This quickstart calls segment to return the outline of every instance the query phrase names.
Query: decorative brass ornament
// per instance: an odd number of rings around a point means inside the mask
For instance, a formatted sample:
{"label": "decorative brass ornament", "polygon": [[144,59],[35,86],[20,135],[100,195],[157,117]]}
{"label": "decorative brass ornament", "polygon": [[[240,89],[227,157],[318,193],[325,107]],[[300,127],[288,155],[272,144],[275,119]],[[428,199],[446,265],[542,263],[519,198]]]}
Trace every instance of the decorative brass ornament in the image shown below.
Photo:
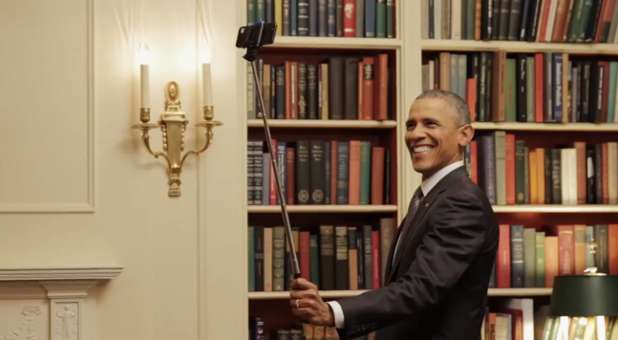
{"label": "decorative brass ornament", "polygon": [[[203,107],[203,116],[204,120],[197,123],[196,126],[201,127],[205,127],[205,134],[206,140],[204,146],[197,150],[193,150],[186,152],[183,156],[184,146],[184,132],[189,122],[186,118],[186,114],[181,109],[181,103],[179,99],[179,86],[175,81],[171,81],[166,86],[166,92],[165,111],[160,115],[160,119],[158,123],[149,123],[150,117],[150,108],[140,108],[140,122],[132,127],[142,131],[142,140],[148,152],[156,158],[162,157],[166,160],[168,177],[168,197],[180,197],[181,193],[180,188],[181,183],[180,176],[183,164],[187,157],[192,154],[198,155],[208,149],[212,140],[214,135],[213,128],[222,125],[221,122],[213,120],[214,116],[213,106],[209,105]],[[153,152],[149,140],[149,131],[156,128],[160,128],[162,132],[162,137],[163,151]]]}

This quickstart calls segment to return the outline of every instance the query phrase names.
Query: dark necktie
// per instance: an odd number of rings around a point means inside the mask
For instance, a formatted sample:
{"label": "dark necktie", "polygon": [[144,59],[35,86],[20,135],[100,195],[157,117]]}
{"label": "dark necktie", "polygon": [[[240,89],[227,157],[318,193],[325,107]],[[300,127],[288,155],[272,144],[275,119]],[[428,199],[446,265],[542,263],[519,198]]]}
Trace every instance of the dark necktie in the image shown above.
{"label": "dark necktie", "polygon": [[395,250],[393,256],[393,263],[396,257],[400,241],[405,238],[411,226],[407,226],[411,223],[406,222],[411,221],[414,217],[423,198],[423,194],[420,185],[414,194],[408,210],[408,215],[406,219],[407,220],[401,227],[401,229],[398,235],[397,242],[395,246]]}

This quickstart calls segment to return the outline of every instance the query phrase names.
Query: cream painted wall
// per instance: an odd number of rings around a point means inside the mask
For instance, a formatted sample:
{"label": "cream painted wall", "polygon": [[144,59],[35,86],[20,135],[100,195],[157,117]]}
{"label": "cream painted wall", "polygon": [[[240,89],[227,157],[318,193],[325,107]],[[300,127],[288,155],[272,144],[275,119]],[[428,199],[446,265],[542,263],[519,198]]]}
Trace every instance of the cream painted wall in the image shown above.
{"label": "cream painted wall", "polygon": [[[0,103],[18,102],[13,105],[0,105],[2,157],[0,208],[0,269],[123,266],[122,274],[106,284],[93,288],[87,306],[93,315],[91,333],[81,334],[85,339],[247,339],[246,256],[240,252],[246,243],[246,216],[244,184],[245,132],[242,109],[244,98],[240,89],[242,62],[234,43],[244,1],[198,0],[59,0],[52,3],[44,0],[2,0],[0,11],[16,10],[11,23],[30,22],[33,31],[21,36],[2,35],[1,46],[29,47],[38,54],[21,57],[0,52],[0,64],[5,64],[3,70],[31,69],[56,70],[54,74],[42,74],[37,82],[45,90],[28,94],[32,79],[15,74],[11,82],[0,80]],[[167,179],[161,161],[148,156],[140,142],[138,132],[129,128],[137,121],[138,70],[135,55],[137,42],[147,42],[152,53],[151,76],[152,116],[155,120],[163,105],[163,85],[173,79],[180,84],[182,106],[193,124],[200,115],[199,49],[204,45],[199,12],[206,14],[211,36],[215,117],[225,124],[217,129],[212,147],[197,161],[191,157],[185,164],[182,176],[182,198],[167,198]],[[86,18],[89,4],[92,16],[93,75],[84,66],[87,57],[51,64],[55,49],[65,45],[50,42],[39,52],[28,39],[37,27],[51,38],[70,31],[76,35],[60,38],[78,51],[88,51],[87,21],[71,18]],[[83,79],[62,78],[63,69],[69,74],[88,78],[93,84],[91,131],[88,127],[87,103],[68,101],[57,104],[55,92],[84,99]],[[192,146],[203,140],[191,126],[186,145]],[[12,327],[0,322],[0,337]],[[58,105],[52,115],[44,109],[51,103]],[[14,183],[15,174],[22,178],[20,186]],[[10,300],[10,294],[0,298],[0,304]],[[160,137],[151,140],[159,149]],[[57,29],[59,33],[45,30],[50,27]],[[0,30],[7,27],[0,19]]]}

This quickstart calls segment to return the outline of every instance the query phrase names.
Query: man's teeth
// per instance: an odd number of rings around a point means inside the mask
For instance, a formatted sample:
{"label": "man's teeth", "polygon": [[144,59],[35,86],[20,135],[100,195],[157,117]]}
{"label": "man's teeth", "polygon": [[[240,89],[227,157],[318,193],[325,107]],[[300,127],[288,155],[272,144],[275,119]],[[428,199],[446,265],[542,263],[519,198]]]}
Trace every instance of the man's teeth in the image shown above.
{"label": "man's teeth", "polygon": [[416,153],[420,153],[429,151],[433,148],[430,146],[416,146],[418,147],[414,147],[413,150]]}

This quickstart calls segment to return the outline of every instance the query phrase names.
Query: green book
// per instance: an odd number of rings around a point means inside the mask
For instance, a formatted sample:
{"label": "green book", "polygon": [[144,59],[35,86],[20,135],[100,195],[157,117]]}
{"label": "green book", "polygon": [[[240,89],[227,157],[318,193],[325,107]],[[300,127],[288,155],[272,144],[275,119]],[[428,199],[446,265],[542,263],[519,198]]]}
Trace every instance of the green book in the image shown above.
{"label": "green book", "polygon": [[586,266],[587,268],[596,266],[595,254],[595,250],[596,246],[595,241],[594,226],[586,226],[585,231],[586,254]]}
{"label": "green book", "polygon": [[395,11],[394,0],[386,0],[386,37],[389,38],[394,38],[395,36],[395,25],[394,21],[395,15]]}
{"label": "green book", "polygon": [[505,163],[505,131],[495,131],[495,151],[496,191],[496,203],[499,205],[506,205],[506,194]]}
{"label": "green book", "polygon": [[608,103],[608,109],[607,122],[613,123],[615,118],[616,102],[616,95],[615,97],[617,83],[618,79],[618,62],[613,61],[609,63],[610,67],[609,74],[610,80],[609,84]]}
{"label": "green book", "polygon": [[319,279],[319,257],[318,234],[311,234],[310,237],[310,278],[312,282],[316,283],[320,282]]}
{"label": "green book", "polygon": [[386,38],[386,0],[377,0],[376,3],[376,38]]}
{"label": "green book", "polygon": [[255,241],[255,227],[249,225],[248,230],[248,287],[249,291],[255,291],[255,249],[254,245]]}
{"label": "green book", "polygon": [[535,287],[545,287],[545,244],[544,246],[545,238],[545,232],[536,232],[536,237],[535,242],[536,240],[535,253],[536,260],[535,269]]}
{"label": "green book", "polygon": [[511,253],[511,287],[515,288],[519,288],[524,287],[525,268],[524,251],[524,227],[521,225],[512,225],[510,231]]}
{"label": "green book", "polygon": [[567,36],[567,41],[574,42],[576,38],[581,25],[584,6],[584,2],[589,0],[574,0],[572,10],[571,20],[568,27]]}
{"label": "green book", "polygon": [[604,273],[608,273],[609,268],[608,263],[608,224],[600,224],[595,226],[595,235],[597,247],[596,248],[596,265],[599,272]]}
{"label": "green book", "polygon": [[579,17],[575,29],[575,41],[579,41],[581,42],[585,41],[587,29],[590,24],[591,20],[594,20],[594,16],[595,12],[593,8],[594,7],[593,0],[583,0],[583,8],[581,17],[581,21],[579,21]]}
{"label": "green book", "polygon": [[524,287],[534,287],[536,284],[536,232],[534,228],[525,228],[524,231]]}
{"label": "green book", "polygon": [[256,0],[247,0],[247,23],[251,23],[255,22],[256,16]]}
{"label": "green book", "polygon": [[515,122],[518,109],[516,103],[517,99],[516,92],[516,60],[512,58],[507,58],[505,66],[504,87],[504,96],[505,114],[505,118],[507,122]]}
{"label": "green book", "polygon": [[527,70],[526,85],[527,90],[526,93],[527,96],[526,101],[527,122],[535,122],[535,88],[534,84],[535,80],[535,64],[533,55],[526,58],[526,66]]}
{"label": "green book", "polygon": [[360,204],[369,204],[371,199],[370,195],[370,191],[371,167],[371,143],[367,141],[362,141],[360,144]]}

